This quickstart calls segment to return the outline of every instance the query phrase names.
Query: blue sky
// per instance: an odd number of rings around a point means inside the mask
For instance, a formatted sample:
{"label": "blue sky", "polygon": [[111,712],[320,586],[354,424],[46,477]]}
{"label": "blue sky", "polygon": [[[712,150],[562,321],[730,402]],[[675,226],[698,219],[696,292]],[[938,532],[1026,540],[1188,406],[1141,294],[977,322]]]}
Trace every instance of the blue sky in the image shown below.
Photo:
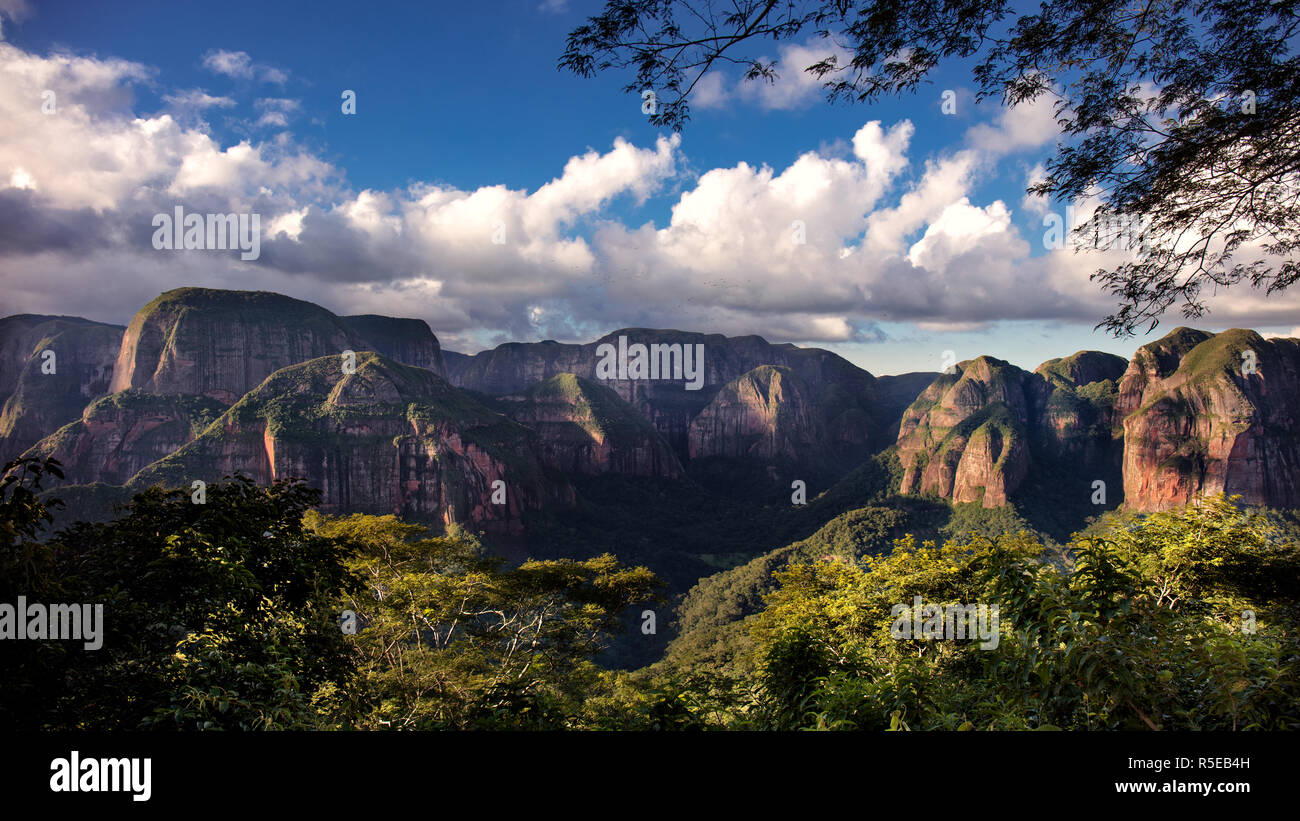
{"label": "blue sky", "polygon": [[[783,60],[781,81],[765,89],[719,73],[680,139],[649,125],[622,74],[583,79],[555,70],[567,33],[600,3],[509,0],[480,4],[67,2],[0,2],[0,67],[11,81],[0,104],[0,190],[35,228],[0,245],[1,312],[71,313],[119,323],[160,290],[187,285],[278,290],[343,313],[374,312],[423,317],[452,349],[474,350],[509,339],[582,340],[627,324],[761,335],[835,350],[877,374],[936,369],[948,350],[960,359],[991,353],[1025,367],[1087,347],[1129,355],[1143,339],[1117,341],[1091,329],[1112,306],[1085,278],[1094,265],[1043,245],[1043,216],[1064,206],[1025,200],[1024,184],[1053,149],[1050,110],[1023,111],[1013,118],[993,103],[975,106],[964,66],[947,67],[917,94],[866,105],[828,105],[800,71],[799,58],[826,44],[763,44],[757,52]],[[164,254],[144,246],[149,215],[175,205],[198,211],[256,209],[264,220],[263,256],[253,264],[203,250]],[[1193,324],[1212,329],[1242,325],[1289,332],[1296,307],[1248,297],[1211,303],[1217,313]],[[59,89],[63,113],[41,116],[40,92]],[[806,242],[787,249],[794,217],[804,226]],[[344,88],[358,95],[355,116],[339,110]],[[940,110],[944,90],[956,93],[956,114]],[[486,240],[498,218],[508,237],[502,244]],[[1184,322],[1175,315],[1155,336]]]}

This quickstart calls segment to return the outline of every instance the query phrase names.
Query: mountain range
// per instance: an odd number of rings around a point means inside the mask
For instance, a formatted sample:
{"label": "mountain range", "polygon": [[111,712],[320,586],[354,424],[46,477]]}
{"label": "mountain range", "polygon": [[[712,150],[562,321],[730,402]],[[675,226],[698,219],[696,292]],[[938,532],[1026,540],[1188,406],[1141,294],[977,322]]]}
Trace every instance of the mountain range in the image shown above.
{"label": "mountain range", "polygon": [[[0,458],[55,457],[66,478],[46,491],[65,500],[67,519],[105,520],[134,493],[156,484],[191,491],[239,472],[261,483],[295,477],[322,491],[322,512],[390,514],[434,526],[463,525],[506,556],[583,556],[606,551],[650,566],[680,595],[716,573],[715,587],[778,565],[805,544],[885,545],[907,514],[913,523],[968,520],[967,508],[1008,516],[1060,541],[1106,510],[1162,511],[1210,493],[1240,494],[1246,504],[1300,509],[1300,342],[1237,329],[1216,334],[1182,327],[1138,349],[1131,360],[1091,350],[1048,360],[1030,372],[988,355],[960,362],[945,372],[876,377],[832,352],[763,340],[662,329],[623,328],[587,343],[508,343],[471,355],[444,350],[425,321],[372,315],[339,316],[318,305],[273,293],[184,288],[164,293],[140,309],[125,328],[69,316],[11,315],[0,322]],[[602,378],[601,355],[619,341],[657,351],[702,346],[702,378],[697,386],[665,366],[659,378]],[[739,585],[719,612],[760,596],[764,581]]]}
{"label": "mountain range", "polygon": [[[675,480],[733,475],[788,488],[795,479],[823,490],[874,454],[895,452],[903,472],[900,491],[995,507],[1048,490],[1097,504],[1149,511],[1180,505],[1205,492],[1240,493],[1249,504],[1300,508],[1300,417],[1292,409],[1300,392],[1300,342],[1238,329],[1215,334],[1182,327],[1138,349],[1131,361],[1091,350],[1048,361],[1030,373],[989,355],[958,363],[945,373],[877,377],[828,351],[741,337],[641,328],[620,329],[587,344],[509,343],[472,355],[445,351],[424,321],[371,315],[337,316],[322,307],[278,294],[187,288],[166,292],[139,310],[126,328],[73,317],[21,315],[0,319],[0,457],[52,456],[64,463],[69,485],[138,488],[158,482],[180,486],[242,472],[263,482],[294,475],[323,490],[326,510],[393,513],[521,533],[527,511],[576,503],[571,478],[607,474]],[[620,337],[645,345],[700,345],[704,353],[702,388],[688,391],[682,379],[598,379],[598,349]]]}

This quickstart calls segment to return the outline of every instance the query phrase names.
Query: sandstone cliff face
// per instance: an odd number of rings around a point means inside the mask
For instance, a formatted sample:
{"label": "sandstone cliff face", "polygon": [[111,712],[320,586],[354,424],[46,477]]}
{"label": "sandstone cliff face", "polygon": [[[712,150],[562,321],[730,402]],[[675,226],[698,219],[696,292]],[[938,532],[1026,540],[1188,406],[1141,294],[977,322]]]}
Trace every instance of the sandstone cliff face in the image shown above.
{"label": "sandstone cliff face", "polygon": [[987,507],[1002,506],[1017,493],[1037,465],[1044,474],[1057,474],[1052,482],[1065,483],[1118,476],[1119,448],[1111,429],[1114,423],[1115,383],[1125,362],[1109,354],[1087,351],[1044,363],[1032,374],[989,356],[958,364],[952,373],[939,376],[905,412],[899,426],[898,453],[904,470],[903,493],[931,493],[959,502],[978,502]]}
{"label": "sandstone cliff face", "polygon": [[447,374],[442,351],[435,335],[424,320],[373,315],[341,316],[344,323],[366,342],[366,350],[373,350],[394,361],[404,364],[431,370],[445,378]]}
{"label": "sandstone cliff face", "polygon": [[1033,385],[1029,374],[1003,361],[987,356],[955,365],[953,373],[943,374],[907,409],[900,424],[898,452],[904,472],[901,489],[905,493],[931,493],[960,502],[981,502],[986,508],[1003,505],[1025,477],[1028,467],[1028,431]]}
{"label": "sandstone cliff face", "polygon": [[[754,437],[748,427],[725,423],[721,405],[714,407],[694,433],[695,453],[759,460],[838,457],[837,471],[850,468],[891,441],[889,400],[881,402],[873,376],[830,352],[767,343],[764,339],[641,329],[618,330],[584,346],[546,343],[508,345],[471,357],[443,351],[425,322],[367,315],[340,318],[318,306],[276,294],[187,288],[165,293],[136,313],[112,360],[117,370],[99,394],[112,387],[120,401],[82,412],[89,396],[80,398],[61,418],[20,442],[23,449],[58,430],[39,450],[73,464],[70,482],[119,484],[136,472],[147,478],[168,467],[167,452],[187,448],[197,431],[186,409],[202,401],[232,406],[284,368],[323,357],[342,363],[341,352],[376,350],[390,359],[448,375],[460,384],[495,397],[497,409],[513,415],[532,433],[527,456],[553,473],[679,477],[691,448],[691,424],[727,384],[770,362],[783,370],[767,411],[774,426],[767,445],[739,444]],[[274,430],[257,441],[241,426],[214,456],[211,441],[197,442],[187,453],[205,449],[212,464],[260,466],[251,473],[265,479],[288,471],[322,479],[327,504],[342,510],[365,509],[385,497],[358,455],[346,464],[325,451],[308,457]],[[603,378],[601,345],[618,346],[620,336],[632,345],[704,346],[697,390],[686,390],[692,369],[658,378]],[[498,511],[458,512],[476,504],[449,491],[436,501],[419,497],[406,506],[420,514],[449,509],[455,517],[491,516]],[[397,437],[392,425],[369,423],[357,435]],[[453,436],[438,452],[444,462],[458,458]],[[421,428],[411,434],[420,440],[442,434]],[[704,428],[711,423],[721,438],[714,442]],[[560,498],[572,492],[560,481],[555,492]],[[325,441],[331,434],[322,428],[311,435]],[[416,465],[422,457],[408,454],[402,458]],[[734,391],[723,404],[737,401]]]}
{"label": "sandstone cliff face", "polygon": [[1236,329],[1215,335],[1180,327],[1164,338],[1137,351],[1120,384],[1119,412],[1123,414],[1125,444],[1123,471],[1126,504],[1140,511],[1155,511],[1185,504],[1199,495],[1218,493],[1241,494],[1247,503],[1290,508],[1300,506],[1300,368],[1300,339],[1264,339],[1252,331]]}
{"label": "sandstone cliff face", "polygon": [[960,502],[981,499],[986,506],[1002,504],[1041,466],[1040,480],[1063,485],[1079,479],[1118,477],[1126,506],[1144,512],[1184,505],[1203,494],[1240,494],[1247,503],[1286,508],[1300,507],[1300,415],[1294,410],[1300,397],[1300,339],[1264,339],[1251,330],[1233,330],[1218,334],[1180,327],[1163,338],[1140,348],[1121,373],[1119,358],[1088,351],[1043,363],[1032,375],[986,358],[957,366],[957,373],[937,379],[903,416],[898,443],[905,492],[932,492]]}
{"label": "sandstone cliff face", "polygon": [[132,390],[101,398],[87,406],[80,419],[44,438],[24,454],[41,458],[52,457],[60,461],[66,482],[74,484],[102,483],[112,485],[123,485],[148,465],[169,455],[191,441],[225,409],[219,402],[201,397],[151,395]]}
{"label": "sandstone cliff face", "polygon": [[112,392],[136,388],[152,393],[205,395],[231,405],[278,369],[323,356],[339,356],[346,350],[365,351],[368,345],[335,315],[318,306],[273,293],[184,288],[166,292],[135,314],[122,341],[112,384]]}
{"label": "sandstone cliff face", "polygon": [[444,377],[446,370],[439,342],[424,320],[365,315],[338,317],[318,305],[272,293],[185,288],[167,292],[137,312],[123,338],[112,385],[114,392],[134,388],[160,394],[174,393],[207,396],[231,405],[277,369],[323,356],[341,356],[344,351],[376,351],[399,363],[429,369]]}
{"label": "sandstone cliff face", "polygon": [[1127,367],[1126,361],[1120,357],[1096,351],[1081,351],[1069,357],[1049,360],[1034,370],[1038,378],[1033,397],[1037,443],[1047,456],[1110,482],[1121,461],[1123,445],[1117,406],[1118,384]]}
{"label": "sandstone cliff face", "polygon": [[1150,384],[1157,383],[1173,374],[1187,354],[1201,343],[1213,338],[1214,334],[1180,326],[1161,339],[1139,348],[1121,378],[1116,411],[1122,419],[1137,410],[1144,402],[1144,394]]}
{"label": "sandstone cliff face", "polygon": [[888,375],[876,377],[876,400],[882,412],[882,418],[887,425],[878,436],[891,443],[897,441],[903,415],[912,404],[941,374],[937,372],[912,372],[898,375]]}
{"label": "sandstone cliff face", "polygon": [[[756,461],[776,479],[776,465],[841,473],[894,440],[904,468],[903,489],[991,507],[1058,484],[1057,499],[1078,500],[1092,479],[1115,477],[1111,497],[1139,510],[1167,509],[1211,492],[1241,493],[1249,503],[1300,508],[1300,343],[1235,329],[1218,335],[1182,327],[1140,349],[1130,361],[1087,350],[1043,363],[1031,374],[988,356],[962,363],[951,373],[877,378],[830,352],[738,337],[635,328],[615,331],[589,344],[514,343],[472,356],[443,351],[425,322],[368,315],[341,318],[313,304],[269,293],[182,289],[164,294],[140,311],[127,329],[77,318],[24,315],[0,319],[0,459],[27,453],[61,459],[70,483],[141,486],[155,480],[179,485],[241,471],[262,481],[298,475],[324,490],[326,511],[392,512],[517,532],[527,512],[548,504],[572,504],[574,492],[562,475],[682,476],[687,458],[725,483],[738,476],[724,460]],[[704,345],[701,390],[686,390],[686,378],[600,379],[598,348],[622,337],[630,344]],[[342,351],[357,352],[357,373],[343,373]],[[487,408],[438,376],[481,393]],[[506,481],[505,502],[493,504],[493,482]],[[54,374],[41,372],[46,349],[56,353]],[[227,406],[220,424],[204,429]]]}
{"label": "sandstone cliff face", "polygon": [[[0,320],[0,403],[0,463],[16,457],[47,435],[78,418],[87,402],[105,394],[109,388],[123,328],[74,317],[19,315]],[[52,360],[46,355],[46,351],[54,352]]]}
{"label": "sandstone cliff face", "polygon": [[559,374],[532,387],[523,394],[501,397],[497,406],[513,419],[536,432],[542,461],[553,470],[566,474],[586,475],[615,474],[675,478],[683,474],[681,464],[671,449],[651,424],[608,387],[570,374]]}
{"label": "sandstone cliff face", "polygon": [[1048,382],[1062,381],[1071,386],[1078,387],[1106,380],[1117,381],[1121,379],[1126,371],[1128,363],[1121,357],[1112,354],[1096,351],[1080,351],[1068,357],[1050,359],[1034,370]]}
{"label": "sandstone cliff face", "polygon": [[[692,418],[706,405],[722,383],[748,369],[727,373],[727,361],[720,361],[725,336],[641,329],[624,329],[609,334],[594,342],[580,345],[548,341],[537,343],[509,343],[467,358],[451,371],[451,380],[458,386],[490,394],[511,394],[521,392],[560,373],[571,373],[608,387],[652,423],[680,456],[685,457],[687,429]],[[602,344],[617,345],[619,336],[627,337],[628,344],[651,344],[704,345],[703,387],[699,390],[686,390],[686,378],[648,380],[606,379],[597,373],[599,359],[598,350]],[[752,337],[738,343],[743,346],[753,346]]]}
{"label": "sandstone cliff face", "polygon": [[833,444],[828,438],[826,428],[806,386],[788,367],[761,366],[729,382],[689,425],[689,455],[693,459],[715,456],[763,460],[799,460],[822,452]]}
{"label": "sandstone cliff face", "polygon": [[1014,428],[986,421],[974,429],[961,451],[961,456],[953,473],[951,498],[956,502],[981,502],[984,508],[1005,505],[1010,494],[1020,487],[1029,470],[1029,450],[1024,437],[1016,434]]}
{"label": "sandstone cliff face", "polygon": [[[416,518],[466,523],[498,532],[520,533],[524,514],[547,503],[572,504],[574,491],[562,478],[545,479],[529,430],[464,396],[431,371],[404,366],[373,353],[359,354],[355,373],[344,374],[338,356],[328,356],[278,371],[238,402],[197,439],[136,475],[130,484],[136,488],[155,483],[188,487],[193,480],[216,481],[237,471],[263,483],[294,476],[323,491],[323,512],[391,513]],[[505,482],[502,499],[496,482]]]}
{"label": "sandstone cliff face", "polygon": [[[770,343],[758,336],[733,337],[668,330],[633,328],[614,331],[591,343],[579,345],[554,342],[511,343],[471,356],[448,356],[448,378],[456,386],[495,395],[519,393],[559,373],[572,373],[611,388],[655,426],[682,459],[690,455],[691,422],[711,403],[724,385],[763,365],[788,368],[825,407],[828,436],[851,447],[874,446],[878,451],[893,439],[883,434],[892,420],[877,397],[876,378],[830,351]],[[616,346],[621,336],[630,344],[662,344],[703,345],[702,389],[686,391],[684,379],[600,379],[598,350],[603,343]]]}

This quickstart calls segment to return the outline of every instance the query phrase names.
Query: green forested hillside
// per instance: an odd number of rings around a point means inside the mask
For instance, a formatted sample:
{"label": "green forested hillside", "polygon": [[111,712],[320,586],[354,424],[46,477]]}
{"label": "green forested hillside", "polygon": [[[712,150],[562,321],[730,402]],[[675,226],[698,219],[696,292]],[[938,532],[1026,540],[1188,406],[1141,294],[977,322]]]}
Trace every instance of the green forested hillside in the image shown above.
{"label": "green forested hillside", "polygon": [[[663,581],[614,552],[585,559],[539,557],[512,566],[488,556],[475,538],[454,527],[439,535],[389,516],[325,517],[314,510],[319,493],[289,481],[262,488],[242,478],[211,486],[202,506],[180,491],[145,490],[115,522],[66,526],[43,543],[36,536],[62,519],[58,502],[41,498],[41,480],[58,474],[57,462],[16,462],[0,486],[1,600],[100,602],[106,606],[101,650],[84,652],[72,641],[3,641],[6,686],[0,699],[0,724],[11,729],[708,729],[1300,729],[1300,541],[1294,515],[1240,507],[1222,495],[1163,513],[1114,512],[1098,518],[1061,548],[1038,536],[1013,512],[892,495],[886,458],[854,477],[868,504],[838,513],[811,534],[702,580],[675,609],[681,632],[660,661],[642,669],[608,669],[605,648],[664,619]],[[933,607],[987,606],[996,616],[951,637]],[[898,624],[923,622],[924,632],[902,635]],[[838,505],[843,488],[808,506]]]}

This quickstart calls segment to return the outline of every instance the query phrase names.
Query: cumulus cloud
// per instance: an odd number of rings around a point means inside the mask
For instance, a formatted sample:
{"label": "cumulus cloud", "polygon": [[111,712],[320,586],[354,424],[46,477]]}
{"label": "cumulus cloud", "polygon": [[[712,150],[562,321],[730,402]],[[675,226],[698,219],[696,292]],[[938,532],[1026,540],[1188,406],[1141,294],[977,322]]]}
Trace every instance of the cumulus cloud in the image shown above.
{"label": "cumulus cloud", "polygon": [[[576,154],[534,191],[502,184],[467,188],[418,181],[394,190],[354,189],[343,172],[281,130],[268,139],[223,143],[177,112],[227,108],[229,99],[197,89],[163,91],[164,111],[137,112],[132,86],[160,81],[148,67],[126,61],[57,55],[35,56],[0,41],[0,312],[69,313],[122,322],[160,291],[187,285],[273,290],[312,300],[338,312],[422,316],[451,349],[472,349],[513,338],[585,339],[619,326],[677,327],[806,342],[861,342],[881,339],[883,321],[908,321],[927,331],[967,331],[1005,320],[1028,319],[1094,323],[1115,308],[1088,276],[1111,257],[1042,249],[1042,231],[998,200],[977,197],[977,185],[999,159],[1050,141],[1050,111],[1035,109],[972,127],[953,151],[912,159],[913,123],[873,121],[779,167],[741,163],[690,174],[682,138],[673,134],[642,146],[623,139]],[[151,219],[178,206],[192,213],[258,213],[264,230],[259,260],[243,261],[236,252],[154,250]],[[1296,299],[1263,298],[1246,290],[1212,303],[1218,320],[1283,328],[1294,324]],[[666,224],[612,219],[616,201],[628,211],[671,190],[674,201]],[[295,99],[263,96],[253,102],[263,125],[283,129],[300,106]],[[243,52],[210,53],[213,70],[240,79],[259,78],[258,66]],[[42,90],[57,90],[57,115],[41,112]],[[784,105],[798,96],[783,91],[771,104]]]}
{"label": "cumulus cloud", "polygon": [[985,209],[971,205],[968,199],[964,197],[957,202],[950,204],[928,225],[922,238],[912,245],[906,257],[913,266],[945,273],[953,260],[961,256],[972,246],[980,244],[982,240],[1007,234],[1010,226],[1010,215],[1002,201],[996,201]]}
{"label": "cumulus cloud", "polygon": [[245,51],[234,52],[223,50],[212,50],[203,57],[203,66],[213,72],[238,79],[250,79],[254,76],[251,57]]}
{"label": "cumulus cloud", "polygon": [[972,148],[990,157],[997,157],[1029,148],[1036,148],[1056,139],[1060,133],[1055,112],[1055,103],[1050,95],[1042,95],[1032,101],[1022,103],[1014,107],[1002,108],[994,123],[981,123],[973,126],[966,132],[966,142]]}

